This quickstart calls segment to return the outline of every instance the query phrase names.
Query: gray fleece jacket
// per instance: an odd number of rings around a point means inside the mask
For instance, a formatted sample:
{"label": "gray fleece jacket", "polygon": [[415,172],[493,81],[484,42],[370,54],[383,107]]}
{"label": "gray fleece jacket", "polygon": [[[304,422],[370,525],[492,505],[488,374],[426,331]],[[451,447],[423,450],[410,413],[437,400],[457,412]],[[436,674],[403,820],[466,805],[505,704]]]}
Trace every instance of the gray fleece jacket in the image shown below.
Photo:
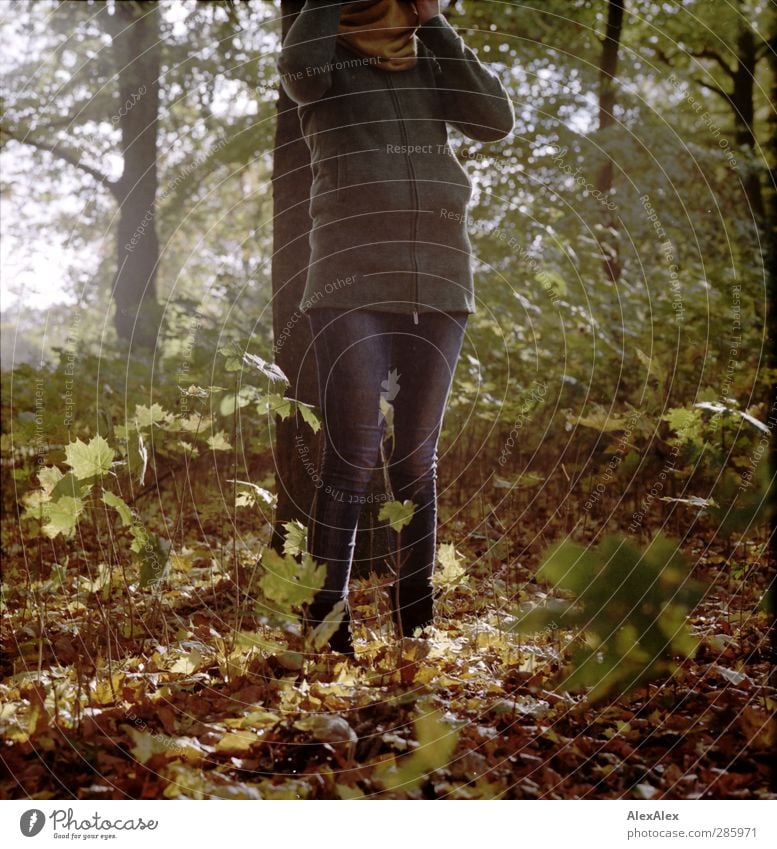
{"label": "gray fleece jacket", "polygon": [[506,91],[498,77],[484,66],[442,15],[437,15],[418,28],[418,61],[413,68],[400,71],[383,71],[336,41],[341,4],[308,0],[286,36],[278,62],[283,88],[298,105],[302,131],[310,150],[313,179],[309,207],[312,224],[310,236],[311,258],[300,311],[326,306],[345,308],[362,307],[412,314],[425,311],[476,311],[466,212],[472,193],[471,181],[448,145],[448,123],[471,139],[490,143],[505,138],[514,127],[514,110]]}

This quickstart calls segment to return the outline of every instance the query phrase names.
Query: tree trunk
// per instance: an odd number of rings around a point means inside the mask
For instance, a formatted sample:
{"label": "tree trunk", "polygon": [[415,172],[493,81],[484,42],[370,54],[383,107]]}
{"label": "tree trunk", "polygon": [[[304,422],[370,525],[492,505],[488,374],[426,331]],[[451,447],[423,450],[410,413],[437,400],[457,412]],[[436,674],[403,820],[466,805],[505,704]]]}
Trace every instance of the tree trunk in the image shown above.
{"label": "tree trunk", "polygon": [[[619,49],[624,13],[625,0],[611,0],[608,4],[608,17],[600,62],[599,115],[599,131],[604,130],[615,122],[613,112],[616,96],[615,84]],[[610,281],[615,282],[619,280],[621,272],[617,237],[613,234],[605,234],[599,241],[603,257],[604,272]],[[596,187],[603,197],[608,196],[613,184],[613,162],[608,156],[597,174]],[[615,220],[611,215],[605,223],[608,228],[615,229]]]}
{"label": "tree trunk", "polygon": [[[737,66],[733,76],[733,92],[730,99],[735,125],[735,140],[737,145],[745,146],[755,154],[756,142],[754,128],[754,92],[757,57],[757,44],[754,34],[746,18],[737,40]],[[765,214],[760,176],[757,170],[750,170],[745,178],[744,188],[752,210],[762,221]]]}
{"label": "tree trunk", "polygon": [[[777,331],[777,238],[767,239],[768,248],[766,257],[767,285],[767,309],[765,327],[770,338],[768,363],[772,370],[772,375],[777,374],[777,346],[775,338]],[[773,234],[777,233],[777,114],[772,108],[769,113],[768,123],[771,131],[766,144],[767,154],[769,161],[767,198],[769,203],[764,205],[768,210],[770,220],[769,231]],[[770,487],[773,500],[774,482],[777,476],[777,428],[773,427],[774,416],[777,416],[777,385],[773,377],[770,388],[770,407],[766,417],[771,427],[769,454],[769,479],[772,483]],[[768,57],[771,73],[772,103],[777,103],[777,53],[770,49]],[[772,514],[769,537],[769,546],[772,563],[777,562],[777,536],[774,532],[774,514]],[[772,39],[777,38],[777,8],[772,7],[770,25]],[[774,687],[777,683],[777,670],[770,675],[769,684]]]}
{"label": "tree trunk", "polygon": [[[318,406],[317,376],[309,325],[298,306],[302,298],[310,256],[308,239],[311,226],[308,204],[312,180],[309,151],[302,135],[296,106],[279,83],[272,183],[273,189],[273,219],[274,223],[272,272],[274,349],[275,361],[291,381],[287,396]],[[304,525],[308,524],[315,490],[314,483],[303,462],[316,463],[319,452],[319,438],[305,422],[296,414],[284,420],[276,417],[275,456],[278,501],[273,529],[272,547],[282,551],[284,523],[297,519]],[[283,39],[304,3],[300,0],[281,0]]]}
{"label": "tree trunk", "polygon": [[115,14],[111,16],[106,8],[100,18],[112,40],[119,84],[120,106],[113,120],[120,127],[123,174],[111,187],[119,204],[119,222],[117,230],[117,271],[112,285],[116,308],[114,322],[119,338],[134,348],[152,350],[156,344],[161,313],[156,296],[156,279],[159,249],[155,218],[155,202],[158,185],[157,170],[157,144],[161,53],[158,3],[146,0],[115,3]]}
{"label": "tree trunk", "polygon": [[[320,407],[316,366],[308,320],[299,310],[310,259],[309,237],[311,222],[308,209],[312,179],[309,150],[302,134],[296,106],[279,84],[272,184],[274,225],[272,277],[274,349],[275,361],[291,381],[286,396]],[[278,501],[273,525],[272,546],[281,553],[284,535],[283,524],[295,519],[309,527],[315,492],[314,473],[320,473],[321,431],[317,434],[296,414],[284,420],[276,417],[275,458]],[[389,526],[377,519],[378,508],[385,500],[381,469],[376,469],[373,479],[373,499],[362,509],[356,541],[353,575],[363,575],[372,570],[383,575],[390,569],[396,540]],[[303,5],[303,0],[281,0],[283,39]]]}

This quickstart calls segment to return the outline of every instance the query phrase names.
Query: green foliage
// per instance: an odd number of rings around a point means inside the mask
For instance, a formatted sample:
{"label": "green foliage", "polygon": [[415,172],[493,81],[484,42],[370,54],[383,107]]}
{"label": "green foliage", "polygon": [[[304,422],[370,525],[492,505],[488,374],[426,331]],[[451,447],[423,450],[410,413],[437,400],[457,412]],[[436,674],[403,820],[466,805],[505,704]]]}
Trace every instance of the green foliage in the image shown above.
{"label": "green foliage", "polygon": [[414,722],[417,747],[413,752],[398,763],[393,759],[375,770],[375,778],[388,790],[400,789],[406,792],[414,791],[428,775],[436,770],[444,768],[449,762],[457,743],[458,731],[445,721],[440,711],[429,707],[423,703],[419,703],[418,715]]}
{"label": "green foliage", "polygon": [[289,554],[282,557],[273,549],[266,547],[262,553],[261,562],[265,571],[259,582],[260,587],[266,599],[274,604],[279,612],[286,615],[299,610],[303,604],[311,603],[317,591],[323,586],[326,575],[326,565],[316,563],[308,553],[303,553],[301,563]]}
{"label": "green foliage", "polygon": [[690,576],[690,567],[673,542],[658,534],[643,551],[621,536],[606,536],[596,549],[565,541],[555,546],[546,554],[537,576],[551,583],[555,591],[573,594],[574,600],[553,599],[545,608],[536,608],[521,617],[510,629],[533,633],[546,629],[570,629],[576,632],[576,643],[570,664],[558,681],[560,688],[573,690],[590,687],[589,698],[592,702],[621,695],[645,683],[671,675],[675,668],[675,657],[689,657],[697,646],[686,625],[686,618],[703,596],[705,587]]}
{"label": "green foliage", "polygon": [[412,519],[416,506],[411,500],[407,499],[402,502],[396,501],[390,501],[383,504],[379,512],[378,517],[379,521],[388,521],[394,531],[400,532],[402,528],[409,524]]}
{"label": "green foliage", "polygon": [[283,549],[285,555],[298,556],[307,550],[307,529],[297,520],[293,520],[282,525],[285,531]]}
{"label": "green foliage", "polygon": [[345,604],[342,600],[334,605],[332,609],[319,624],[313,630],[308,637],[309,645],[316,651],[320,651],[328,642],[330,638],[337,630],[342,620],[345,610]]}
{"label": "green foliage", "polygon": [[[150,532],[136,516],[126,501],[107,487],[114,463],[115,451],[102,436],[97,435],[85,443],[78,438],[64,447],[65,462],[74,470],[65,474],[56,466],[43,467],[38,474],[39,488],[30,491],[23,498],[26,508],[21,519],[42,521],[42,532],[52,539],[60,536],[71,539],[82,516],[86,517],[96,509],[98,502],[86,499],[95,485],[99,490],[99,502],[112,509],[122,525],[129,528],[131,539],[130,550],[137,555],[139,566],[139,586],[145,587],[162,579],[165,573],[170,545],[168,541]],[[166,417],[148,417],[146,427]]]}
{"label": "green foliage", "polygon": [[85,504],[81,498],[64,495],[55,500],[47,502],[42,505],[42,515],[46,521],[43,527],[43,531],[49,538],[54,538],[61,534],[66,538],[71,538],[74,534],[79,516],[84,512]]}
{"label": "green foliage", "polygon": [[162,581],[166,575],[168,564],[168,557],[170,546],[169,541],[151,532],[141,524],[137,523],[131,527],[130,532],[132,537],[131,550],[137,555],[140,568],[140,587],[145,587]]}
{"label": "green foliage", "polygon": [[440,567],[435,570],[432,577],[433,585],[444,593],[449,592],[458,586],[467,585],[467,573],[463,563],[464,557],[457,552],[453,543],[443,543],[438,546],[437,557]]}
{"label": "green foliage", "polygon": [[73,473],[79,480],[85,480],[106,474],[110,471],[114,456],[114,451],[108,444],[104,438],[98,434],[87,445],[79,439],[67,445],[65,451],[67,465],[71,466]]}
{"label": "green foliage", "polygon": [[122,525],[129,526],[133,525],[134,517],[131,509],[122,498],[109,491],[102,492],[102,499],[105,504],[115,509],[121,521]]}

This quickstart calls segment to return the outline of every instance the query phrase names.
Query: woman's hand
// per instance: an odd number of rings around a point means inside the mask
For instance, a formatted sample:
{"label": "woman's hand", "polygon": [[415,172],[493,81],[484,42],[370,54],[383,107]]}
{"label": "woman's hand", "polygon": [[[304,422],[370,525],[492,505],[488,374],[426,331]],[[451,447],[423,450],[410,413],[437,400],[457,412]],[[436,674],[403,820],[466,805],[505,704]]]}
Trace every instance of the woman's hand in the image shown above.
{"label": "woman's hand", "polygon": [[419,16],[419,24],[422,25],[431,18],[437,15],[441,14],[439,0],[415,0],[416,9]]}

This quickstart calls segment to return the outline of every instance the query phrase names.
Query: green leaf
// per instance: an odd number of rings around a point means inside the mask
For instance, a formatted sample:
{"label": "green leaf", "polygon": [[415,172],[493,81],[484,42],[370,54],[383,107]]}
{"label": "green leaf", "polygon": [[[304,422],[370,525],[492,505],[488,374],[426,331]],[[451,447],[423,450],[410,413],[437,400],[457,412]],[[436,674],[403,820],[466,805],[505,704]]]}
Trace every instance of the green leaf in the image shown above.
{"label": "green leaf", "polygon": [[663,385],[666,380],[666,371],[660,363],[657,357],[650,357],[637,347],[636,354],[641,363],[647,368],[648,375],[656,380]]}
{"label": "green leaf", "polygon": [[225,369],[228,372],[233,372],[240,371],[242,367],[243,350],[237,343],[231,342],[219,349],[219,352],[226,358]]}
{"label": "green leaf", "polygon": [[228,440],[226,432],[222,430],[217,433],[210,436],[207,440],[207,444],[210,449],[216,451],[228,451],[232,449],[232,447]]}
{"label": "green leaf", "polygon": [[345,602],[339,601],[334,606],[330,612],[318,626],[312,631],[311,640],[314,650],[319,651],[327,644],[329,640],[339,627],[343,617],[345,609]]}
{"label": "green leaf", "polygon": [[237,410],[249,405],[255,397],[255,392],[248,392],[243,390],[248,389],[255,389],[252,387],[241,387],[241,389],[237,394],[233,393],[228,393],[224,395],[219,404],[219,411],[220,415],[226,417],[234,414]]}
{"label": "green leaf", "polygon": [[[246,487],[251,491],[239,493],[236,500],[237,506],[253,506],[257,499],[263,502],[269,506],[274,506],[277,497],[270,491],[251,482],[231,479],[227,482]],[[249,499],[243,498],[239,503],[237,500],[242,496],[253,496]]]}
{"label": "green leaf", "polygon": [[312,406],[299,401],[294,401],[297,408],[303,419],[312,429],[316,434],[322,425]]}
{"label": "green leaf", "polygon": [[646,682],[671,674],[674,669],[676,656],[687,657],[695,651],[696,641],[688,630],[687,617],[703,596],[705,587],[690,576],[692,569],[674,543],[658,533],[643,551],[625,537],[605,536],[596,548],[566,541],[551,547],[540,566],[537,576],[553,583],[554,587],[573,592],[576,597],[574,604],[554,598],[543,610],[532,611],[515,623],[511,630],[527,631],[530,625],[546,626],[549,621],[556,627],[580,629],[587,642],[574,649],[559,686],[568,690],[591,687],[588,697],[591,702],[622,694]]}
{"label": "green leaf", "polygon": [[543,270],[535,275],[535,278],[547,292],[551,292],[561,297],[566,296],[568,290],[565,280],[558,272],[550,270]]}
{"label": "green leaf", "polygon": [[61,477],[51,492],[50,497],[55,499],[63,495],[67,495],[76,498],[82,498],[86,496],[91,488],[92,484],[91,482],[80,481],[73,472],[69,472]]}
{"label": "green leaf", "polygon": [[379,766],[375,771],[375,776],[386,789],[410,791],[416,789],[424,778],[431,772],[446,767],[450,761],[457,743],[458,731],[445,721],[440,711],[436,709],[427,710],[422,705],[420,714],[414,724],[418,746],[413,753],[403,759],[398,766],[390,764]]}
{"label": "green leaf", "polygon": [[306,535],[307,533],[306,528],[297,520],[293,520],[282,525],[285,531],[284,543],[283,547],[284,555],[298,556],[307,551]]}
{"label": "green leaf", "polygon": [[529,488],[540,484],[545,481],[545,477],[535,472],[526,472],[519,475],[511,481],[495,476],[492,484],[497,488],[511,489],[518,488]]}
{"label": "green leaf", "polygon": [[48,537],[53,538],[61,534],[67,538],[72,538],[78,518],[83,512],[85,508],[85,503],[80,497],[62,496],[55,501],[47,502],[42,505],[42,513],[47,522],[43,526],[42,530]]}
{"label": "green leaf", "polygon": [[136,405],[135,410],[135,421],[138,429],[145,428],[149,428],[153,425],[161,426],[167,423],[171,418],[171,414],[165,411],[158,403],[154,403],[151,407],[140,405]]}
{"label": "green leaf", "polygon": [[443,543],[438,546],[437,558],[442,568],[434,571],[432,578],[432,582],[435,587],[445,590],[450,590],[462,583],[466,582],[467,574],[462,562],[463,558],[455,549],[455,545],[451,543]]}
{"label": "green leaf", "polygon": [[555,586],[577,593],[584,592],[597,572],[598,558],[592,550],[581,545],[570,541],[564,541],[548,551],[537,572],[538,577],[551,583]]}
{"label": "green leaf", "polygon": [[598,408],[587,416],[581,416],[572,423],[594,429],[600,432],[622,431],[628,429],[628,419],[622,416],[615,415],[602,408]]}
{"label": "green leaf", "polygon": [[63,474],[58,467],[54,466],[44,467],[39,471],[37,476],[42,490],[47,496],[51,495],[57,483],[63,478]]}
{"label": "green leaf", "polygon": [[676,407],[670,409],[662,418],[677,435],[679,442],[690,442],[700,445],[703,441],[703,423],[702,416],[699,410],[682,407]]}
{"label": "green leaf", "polygon": [[387,502],[382,506],[378,516],[379,521],[388,521],[393,529],[398,532],[412,520],[416,504],[407,498],[404,502],[394,501]]}
{"label": "green leaf", "polygon": [[257,404],[256,410],[260,414],[273,414],[278,415],[283,421],[291,415],[292,400],[277,394],[272,393],[263,397]]}
{"label": "green leaf", "polygon": [[109,491],[103,491],[102,495],[102,499],[105,504],[115,509],[118,513],[123,526],[131,526],[134,521],[134,517],[131,509],[122,498]]}
{"label": "green leaf", "polygon": [[150,533],[145,527],[139,524],[134,524],[131,529],[133,541],[130,547],[133,552],[137,554],[140,565],[140,586],[145,587],[162,580],[165,576],[167,571],[170,542]]}
{"label": "green leaf", "polygon": [[109,472],[114,458],[114,450],[99,433],[86,444],[79,439],[67,445],[65,449],[66,457],[66,462],[72,469],[74,474],[79,480],[83,480],[103,475]]}
{"label": "green leaf", "polygon": [[326,565],[317,563],[307,554],[303,555],[301,564],[289,555],[282,557],[273,549],[267,548],[263,550],[261,562],[266,572],[259,582],[265,598],[275,603],[284,612],[290,612],[292,608],[298,608],[303,604],[310,603],[318,590],[323,586],[326,574]]}

